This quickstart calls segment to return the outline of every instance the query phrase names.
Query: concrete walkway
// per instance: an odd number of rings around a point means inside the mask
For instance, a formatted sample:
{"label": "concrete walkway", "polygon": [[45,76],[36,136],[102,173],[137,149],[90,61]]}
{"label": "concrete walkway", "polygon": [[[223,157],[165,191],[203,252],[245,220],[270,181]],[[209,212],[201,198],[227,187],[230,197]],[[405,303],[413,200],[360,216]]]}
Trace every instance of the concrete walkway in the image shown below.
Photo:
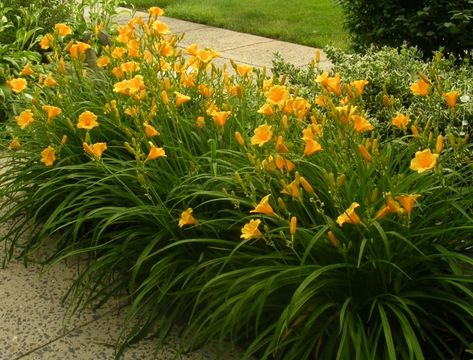
{"label": "concrete walkway", "polygon": [[[68,316],[65,308],[61,303],[61,299],[71,284],[76,274],[74,267],[66,263],[61,263],[44,275],[39,265],[31,264],[26,269],[22,263],[12,261],[5,270],[0,268],[0,360],[72,360],[113,360],[115,342],[119,335],[123,317],[119,304],[109,304],[99,311],[86,311],[78,315]],[[310,47],[222,29],[175,19],[164,17],[161,19],[170,26],[171,31],[177,34],[186,33],[180,45],[183,49],[193,43],[197,43],[202,47],[210,47],[220,52],[223,56],[215,61],[219,64],[232,59],[238,63],[271,69],[271,61],[275,52],[279,52],[288,61],[297,66],[307,65],[314,57],[316,49]],[[161,360],[170,359],[198,359],[209,360],[216,359],[216,347],[210,346],[190,354],[179,355],[179,338],[177,333],[170,337],[167,344],[159,350],[156,358]],[[141,342],[126,352],[124,359],[131,360],[153,360],[154,344],[153,338]],[[224,359],[237,359],[240,351],[230,348]],[[118,24],[126,22],[131,16],[127,13],[121,13],[117,19]],[[320,67],[328,69],[331,65],[322,53]],[[137,13],[145,18],[147,13]]]}
{"label": "concrete walkway", "polygon": [[[276,52],[280,53],[285,60],[294,65],[300,67],[308,65],[310,61],[314,59],[316,48],[306,46],[249,34],[241,33],[224,29],[162,16],[159,20],[168,24],[172,33],[180,35],[185,34],[184,39],[180,42],[179,47],[184,49],[189,45],[195,43],[199,44],[201,48],[209,47],[221,53],[221,57],[214,60],[214,63],[219,64],[227,62],[231,59],[237,63],[249,65],[260,68],[265,67],[269,70],[272,65],[272,60]],[[130,19],[131,15],[129,10],[125,8],[119,8],[119,14],[116,21],[120,24],[124,24]],[[320,69],[329,69],[331,65],[325,54],[321,50]],[[142,16],[144,20],[149,15],[144,12],[136,12],[135,16]]]}

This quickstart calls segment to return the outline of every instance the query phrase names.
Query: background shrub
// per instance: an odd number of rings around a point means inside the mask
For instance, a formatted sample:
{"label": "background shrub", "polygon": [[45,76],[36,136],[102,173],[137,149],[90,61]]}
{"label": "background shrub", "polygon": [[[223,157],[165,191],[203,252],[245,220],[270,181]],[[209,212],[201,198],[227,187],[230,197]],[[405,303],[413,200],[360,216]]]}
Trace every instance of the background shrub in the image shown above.
{"label": "background shrub", "polygon": [[352,37],[353,45],[356,49],[366,49],[371,43],[379,46],[386,45],[396,47],[401,46],[405,40],[410,46],[417,46],[427,58],[440,47],[444,47],[445,51],[460,54],[473,48],[473,38],[470,33],[473,26],[473,0],[419,0],[411,1],[385,0],[381,1],[373,0],[339,0],[345,11],[345,24]]}

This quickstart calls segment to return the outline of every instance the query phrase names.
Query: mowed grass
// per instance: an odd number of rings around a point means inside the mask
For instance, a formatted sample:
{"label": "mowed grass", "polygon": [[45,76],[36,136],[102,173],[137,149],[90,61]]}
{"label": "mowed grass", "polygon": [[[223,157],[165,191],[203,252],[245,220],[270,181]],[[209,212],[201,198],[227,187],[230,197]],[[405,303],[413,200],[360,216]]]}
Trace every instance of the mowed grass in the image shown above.
{"label": "mowed grass", "polygon": [[322,47],[326,45],[332,45],[344,49],[348,48],[348,36],[343,27],[343,13],[341,7],[332,0],[126,0],[140,10],[154,6],[164,7],[167,16],[234,30],[302,44],[315,47]]}

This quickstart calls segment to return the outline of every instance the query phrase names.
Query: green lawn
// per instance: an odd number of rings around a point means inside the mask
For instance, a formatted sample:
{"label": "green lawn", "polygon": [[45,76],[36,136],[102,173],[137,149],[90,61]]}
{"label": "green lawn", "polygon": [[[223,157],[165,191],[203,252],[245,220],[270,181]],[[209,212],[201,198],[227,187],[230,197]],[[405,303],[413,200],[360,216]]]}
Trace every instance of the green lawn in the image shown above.
{"label": "green lawn", "polygon": [[334,0],[188,0],[128,0],[127,2],[140,9],[159,6],[165,9],[168,16],[244,32],[251,33],[316,47],[321,47],[325,45],[332,45],[346,49],[348,45],[348,37],[343,27],[343,15],[341,7],[336,4]]}

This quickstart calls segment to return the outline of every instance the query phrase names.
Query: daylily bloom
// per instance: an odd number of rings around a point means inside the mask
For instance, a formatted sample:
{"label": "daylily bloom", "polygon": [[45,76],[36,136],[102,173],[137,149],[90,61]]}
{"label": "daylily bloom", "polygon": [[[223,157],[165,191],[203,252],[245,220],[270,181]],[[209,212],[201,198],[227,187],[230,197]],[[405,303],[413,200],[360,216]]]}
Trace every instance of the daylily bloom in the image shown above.
{"label": "daylily bloom", "polygon": [[309,156],[315,153],[316,152],[321,151],[323,150],[321,145],[317,141],[312,138],[303,138],[303,139],[305,142],[305,146],[303,156]]}
{"label": "daylily bloom", "polygon": [[346,223],[348,224],[352,224],[356,225],[361,223],[361,220],[357,214],[356,215],[355,209],[359,207],[360,206],[357,202],[353,202],[350,206],[344,213],[339,216],[338,217],[336,221],[339,226],[344,226],[342,225]]}
{"label": "daylily bloom", "polygon": [[372,124],[367,120],[364,117],[356,115],[352,115],[352,119],[354,127],[356,132],[359,133],[372,130],[374,128]]}
{"label": "daylily bloom", "polygon": [[81,129],[90,130],[94,128],[95,127],[99,126],[99,123],[97,121],[97,116],[93,113],[89,111],[84,111],[79,115],[78,120],[77,128]]}
{"label": "daylily bloom", "polygon": [[118,59],[124,56],[127,51],[127,49],[122,47],[116,47],[112,50],[111,54],[114,59]]}
{"label": "daylily bloom", "polygon": [[20,127],[21,129],[25,129],[28,126],[33,122],[33,116],[32,111],[28,109],[21,112],[15,119],[17,123]]}
{"label": "daylily bloom", "polygon": [[411,92],[415,95],[424,96],[428,96],[429,92],[429,89],[431,85],[422,79],[419,79],[418,81],[412,84],[411,84],[410,88]]}
{"label": "daylily bloom", "polygon": [[410,169],[421,173],[431,169],[435,167],[439,156],[439,154],[432,154],[431,149],[427,149],[422,151],[417,151],[415,154],[415,158],[411,160]]}
{"label": "daylily bloom", "polygon": [[262,198],[260,202],[258,203],[254,209],[249,212],[252,213],[259,213],[269,215],[273,215],[275,214],[273,209],[269,203],[269,198],[271,195],[269,194]]}
{"label": "daylily bloom", "polygon": [[91,48],[91,47],[89,44],[82,42],[79,41],[74,44],[72,44],[69,48],[69,52],[71,56],[72,59],[76,59],[79,58],[80,55],[85,53],[85,52]]}
{"label": "daylily bloom", "polygon": [[67,25],[63,23],[58,23],[54,25],[55,30],[57,31],[58,35],[62,37],[72,34],[72,29]]}
{"label": "daylily bloom", "polygon": [[208,98],[213,94],[214,90],[210,87],[204,84],[200,84],[198,87],[199,92],[203,97]]}
{"label": "daylily bloom", "polygon": [[281,109],[285,104],[289,97],[290,96],[289,91],[286,86],[280,85],[275,85],[277,86],[272,86],[265,94],[268,103],[278,106]]}
{"label": "daylily bloom", "polygon": [[39,44],[41,48],[41,49],[46,50],[50,47],[53,40],[53,38],[52,34],[48,33],[41,38]]}
{"label": "daylily bloom", "polygon": [[49,123],[57,116],[62,113],[62,109],[58,107],[54,106],[47,105],[43,105],[42,107],[43,111],[44,109],[47,113],[48,120],[47,118],[48,123]]}
{"label": "daylily bloom", "polygon": [[257,113],[268,116],[272,116],[274,113],[273,108],[271,104],[265,103],[257,112]]}
{"label": "daylily bloom", "polygon": [[146,122],[142,124],[145,130],[146,135],[149,137],[159,136],[160,134],[158,130],[151,125]]}
{"label": "daylily bloom", "polygon": [[99,159],[101,159],[103,153],[107,148],[107,147],[106,143],[102,142],[100,142],[92,144],[87,144],[85,141],[83,144],[83,148],[86,153],[90,155],[94,156]]}
{"label": "daylily bloom", "polygon": [[281,193],[289,195],[293,197],[299,197],[300,195],[300,193],[297,181],[295,180],[289,184],[285,186]]}
{"label": "daylily bloom", "polygon": [[251,144],[253,145],[257,145],[261,147],[266,143],[271,140],[272,136],[272,126],[266,125],[268,124],[263,124],[258,127],[254,130],[254,134],[251,139]]}
{"label": "daylily bloom", "polygon": [[193,209],[191,208],[189,208],[187,209],[181,213],[178,225],[181,229],[182,228],[186,225],[194,225],[198,222],[197,221],[192,214],[193,213]]}
{"label": "daylily bloom", "polygon": [[45,166],[52,166],[56,158],[55,149],[50,146],[49,146],[41,152],[41,160],[39,160],[45,164]]}
{"label": "daylily bloom", "polygon": [[412,194],[408,195],[400,195],[395,198],[400,202],[407,213],[410,214],[412,213],[413,207],[417,199],[417,198],[421,196],[420,194]]}
{"label": "daylily bloom", "polygon": [[21,78],[14,78],[14,79],[7,81],[7,84],[10,89],[15,93],[17,94],[22,92],[27,86],[27,82],[25,79]]}
{"label": "daylily bloom", "polygon": [[231,111],[216,111],[212,113],[212,118],[217,125],[221,127],[223,127],[231,113]]}
{"label": "daylily bloom", "polygon": [[148,13],[153,17],[158,17],[164,15],[164,11],[163,9],[159,7],[153,6],[148,9]]}
{"label": "daylily bloom", "polygon": [[340,80],[340,76],[337,72],[334,77],[327,77],[324,83],[327,89],[332,92],[339,96],[341,95]]}
{"label": "daylily bloom", "polygon": [[27,63],[23,68],[21,72],[20,71],[20,75],[24,76],[28,76],[34,74],[34,72],[32,68],[30,63]]}
{"label": "daylily bloom", "polygon": [[191,99],[191,97],[183,94],[176,91],[174,93],[176,96],[175,102],[176,106],[179,106],[187,102]]}
{"label": "daylily bloom", "polygon": [[453,108],[455,107],[457,103],[457,99],[460,94],[458,91],[452,91],[450,92],[444,93],[442,94],[445,101],[446,101],[447,105],[449,108]]}
{"label": "daylily bloom", "polygon": [[56,80],[53,78],[51,73],[49,73],[47,77],[44,80],[43,84],[47,87],[53,87],[57,85],[58,84]]}
{"label": "daylily bloom", "polygon": [[369,83],[367,80],[356,80],[351,82],[351,85],[354,86],[358,94],[359,95],[361,96],[362,95],[364,91],[364,87]]}
{"label": "daylily bloom", "polygon": [[409,115],[400,114],[399,112],[396,117],[392,119],[392,124],[401,130],[405,130],[407,127],[407,125],[410,120]]}
{"label": "daylily bloom", "polygon": [[101,56],[97,59],[96,64],[99,67],[105,67],[109,65],[110,63],[111,62],[109,57],[105,55],[104,55],[102,56]]}
{"label": "daylily bloom", "polygon": [[168,25],[162,22],[158,21],[154,21],[151,25],[151,29],[154,30],[155,33],[159,35],[165,35],[170,33],[170,31]]}
{"label": "daylily bloom", "polygon": [[237,64],[236,69],[239,76],[244,77],[248,75],[253,69],[253,67],[251,66],[241,64]]}
{"label": "daylily bloom", "polygon": [[163,147],[159,147],[155,146],[152,142],[149,142],[150,148],[150,150],[147,157],[147,160],[153,160],[160,157],[165,157],[167,156]]}
{"label": "daylily bloom", "polygon": [[258,238],[262,236],[261,232],[258,228],[262,220],[258,219],[253,219],[243,226],[241,230],[241,235],[240,237],[245,240],[249,240],[253,238]]}

